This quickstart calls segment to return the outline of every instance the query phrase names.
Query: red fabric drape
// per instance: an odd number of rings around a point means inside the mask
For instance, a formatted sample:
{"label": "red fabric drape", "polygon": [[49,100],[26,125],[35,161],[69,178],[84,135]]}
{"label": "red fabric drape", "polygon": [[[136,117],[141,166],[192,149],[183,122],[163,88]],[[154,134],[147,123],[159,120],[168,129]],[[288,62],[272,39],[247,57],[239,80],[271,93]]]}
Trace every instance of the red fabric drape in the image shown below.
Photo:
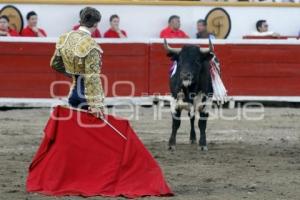
{"label": "red fabric drape", "polygon": [[65,107],[57,106],[54,110],[45,128],[45,136],[29,168],[29,173],[27,179],[27,191],[59,196],[64,195],[98,196],[96,195],[109,196],[125,196],[131,198],[150,195],[157,196],[171,196],[172,192],[165,181],[160,167],[139,139],[127,120],[122,119],[118,119],[107,114],[106,119],[122,133],[127,137],[127,140],[123,139],[110,127],[100,120],[87,113],[73,110]]}

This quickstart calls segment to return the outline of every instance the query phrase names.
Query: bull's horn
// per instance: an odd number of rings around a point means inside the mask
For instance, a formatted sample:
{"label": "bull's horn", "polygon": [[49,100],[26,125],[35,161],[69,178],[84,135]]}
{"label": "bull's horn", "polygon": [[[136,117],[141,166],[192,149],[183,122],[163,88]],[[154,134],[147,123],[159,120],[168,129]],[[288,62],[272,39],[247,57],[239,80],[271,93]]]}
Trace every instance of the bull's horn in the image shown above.
{"label": "bull's horn", "polygon": [[210,38],[208,38],[209,40],[209,48],[199,48],[202,53],[205,53],[214,52],[214,47],[212,43]]}
{"label": "bull's horn", "polygon": [[170,52],[178,54],[181,52],[181,48],[173,48],[169,46],[166,39],[164,37],[164,48],[169,52]]}
{"label": "bull's horn", "polygon": [[209,48],[211,52],[214,52],[214,47],[210,37],[208,38],[209,40]]}
{"label": "bull's horn", "polygon": [[200,46],[199,50],[200,48],[200,52],[204,53],[208,53],[211,52],[210,48],[201,48]]}

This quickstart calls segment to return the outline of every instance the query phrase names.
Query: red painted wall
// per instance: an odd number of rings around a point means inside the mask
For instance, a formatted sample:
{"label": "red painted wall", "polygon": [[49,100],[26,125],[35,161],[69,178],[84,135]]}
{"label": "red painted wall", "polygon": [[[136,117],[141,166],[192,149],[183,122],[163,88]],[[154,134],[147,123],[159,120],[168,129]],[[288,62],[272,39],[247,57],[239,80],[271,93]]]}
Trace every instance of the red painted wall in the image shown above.
{"label": "red painted wall", "polygon": [[[222,73],[222,78],[229,92],[229,95],[258,96],[300,96],[300,56],[298,56],[300,50],[300,46],[296,45],[238,44],[226,44],[222,45],[215,45],[216,53],[221,63]],[[128,96],[133,92],[134,96],[140,96],[146,94],[168,94],[169,90],[168,76],[169,72],[169,67],[171,63],[164,50],[162,44],[144,44],[140,43],[112,44],[100,44],[104,51],[102,72],[108,79],[103,78],[103,83],[107,96],[117,95],[122,96]],[[56,80],[71,80],[55,72],[49,66],[50,59],[54,50],[54,44],[50,43],[0,42],[0,97],[9,97],[46,98],[50,97],[50,85]],[[59,84],[54,87],[54,95],[65,96],[68,94],[68,85]],[[133,83],[134,89],[129,84],[129,82]]]}
{"label": "red painted wall", "polygon": [[226,63],[224,69],[226,72],[226,76],[229,80],[228,88],[231,95],[247,95],[270,96],[300,96],[300,57],[297,55],[300,49],[300,46],[294,45],[229,45],[228,54],[224,60]]}

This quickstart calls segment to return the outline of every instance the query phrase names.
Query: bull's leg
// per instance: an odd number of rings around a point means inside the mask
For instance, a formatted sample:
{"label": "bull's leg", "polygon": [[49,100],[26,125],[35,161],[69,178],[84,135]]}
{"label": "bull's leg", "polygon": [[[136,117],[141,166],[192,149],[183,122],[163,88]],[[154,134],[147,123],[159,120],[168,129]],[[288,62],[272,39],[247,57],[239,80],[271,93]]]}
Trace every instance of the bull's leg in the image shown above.
{"label": "bull's leg", "polygon": [[191,144],[195,144],[196,142],[196,135],[194,125],[195,117],[194,113],[189,112],[190,122],[191,129],[190,132],[190,140]]}
{"label": "bull's leg", "polygon": [[198,122],[199,130],[200,128],[200,136],[199,145],[201,150],[208,150],[207,147],[206,137],[206,133],[207,119],[209,114],[205,112],[200,112],[200,118]]}
{"label": "bull's leg", "polygon": [[169,141],[169,150],[175,150],[176,140],[176,136],[178,128],[179,129],[181,121],[180,118],[181,114],[181,110],[177,109],[173,114],[172,112],[172,131]]}

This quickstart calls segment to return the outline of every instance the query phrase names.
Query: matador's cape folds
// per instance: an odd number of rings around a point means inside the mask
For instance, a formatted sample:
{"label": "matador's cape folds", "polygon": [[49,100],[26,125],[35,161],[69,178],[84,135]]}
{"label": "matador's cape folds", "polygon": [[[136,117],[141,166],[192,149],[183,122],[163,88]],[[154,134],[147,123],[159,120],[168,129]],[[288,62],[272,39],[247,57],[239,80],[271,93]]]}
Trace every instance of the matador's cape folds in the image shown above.
{"label": "matador's cape folds", "polygon": [[147,150],[137,136],[127,120],[117,119],[109,115],[105,117],[110,123],[126,136],[127,140],[121,137],[110,127],[100,120],[87,113],[77,111],[59,106],[54,109],[45,129],[45,136],[29,168],[29,174],[27,178],[27,191],[59,196],[64,195],[98,196],[96,195],[109,196],[125,196],[131,198],[150,195],[157,196],[168,196],[173,194],[165,181],[160,167]]}

